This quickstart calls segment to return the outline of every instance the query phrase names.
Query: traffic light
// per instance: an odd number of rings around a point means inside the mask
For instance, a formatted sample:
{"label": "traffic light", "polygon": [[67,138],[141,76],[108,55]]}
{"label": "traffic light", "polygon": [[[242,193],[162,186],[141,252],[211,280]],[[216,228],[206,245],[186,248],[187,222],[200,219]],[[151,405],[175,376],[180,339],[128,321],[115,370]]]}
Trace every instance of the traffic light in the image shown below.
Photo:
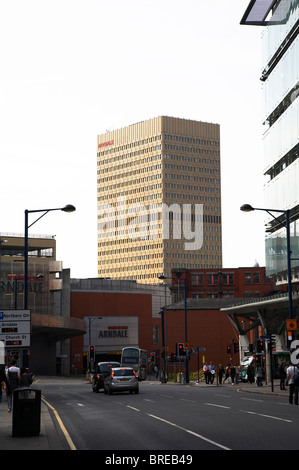
{"label": "traffic light", "polygon": [[156,362],[156,353],[155,352],[151,352],[150,356],[151,362]]}
{"label": "traffic light", "polygon": [[234,342],[234,353],[238,353],[239,351],[239,343]]}
{"label": "traffic light", "polygon": [[89,352],[90,356],[89,358],[91,362],[92,361],[93,361],[95,357],[95,351],[94,346],[90,346]]}
{"label": "traffic light", "polygon": [[231,346],[229,346],[231,345],[227,346],[227,353],[230,354],[231,354]]}
{"label": "traffic light", "polygon": [[177,357],[175,353],[172,352],[170,355],[170,362],[176,362],[177,361]]}
{"label": "traffic light", "polygon": [[184,347],[184,343],[177,343],[176,352],[177,356],[186,356],[186,352]]}
{"label": "traffic light", "polygon": [[260,339],[258,339],[256,345],[256,351],[257,353],[261,353],[262,352],[264,348],[263,347],[263,341]]}

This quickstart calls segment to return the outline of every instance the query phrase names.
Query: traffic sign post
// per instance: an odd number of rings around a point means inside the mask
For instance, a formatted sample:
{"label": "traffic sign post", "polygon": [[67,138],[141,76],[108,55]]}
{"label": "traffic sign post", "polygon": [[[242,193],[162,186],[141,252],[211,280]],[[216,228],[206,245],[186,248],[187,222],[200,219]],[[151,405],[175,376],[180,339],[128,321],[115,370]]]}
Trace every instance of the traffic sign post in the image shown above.
{"label": "traffic sign post", "polygon": [[6,310],[4,311],[0,311],[0,341],[4,342],[4,347],[11,347],[15,348],[24,347],[30,347],[31,315],[30,310]]}

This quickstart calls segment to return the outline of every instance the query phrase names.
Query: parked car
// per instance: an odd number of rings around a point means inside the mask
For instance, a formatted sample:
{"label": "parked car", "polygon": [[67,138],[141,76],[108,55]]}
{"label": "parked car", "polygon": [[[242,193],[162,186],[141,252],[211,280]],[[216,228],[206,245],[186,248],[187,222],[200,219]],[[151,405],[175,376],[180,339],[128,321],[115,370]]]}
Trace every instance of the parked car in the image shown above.
{"label": "parked car", "polygon": [[108,376],[104,382],[104,393],[112,394],[114,392],[119,392],[128,391],[131,393],[135,392],[136,394],[139,393],[139,384],[138,379],[135,372],[133,368],[127,367],[121,367],[117,368],[113,368]]}
{"label": "parked car", "polygon": [[94,392],[99,393],[100,389],[104,388],[104,382],[105,378],[109,375],[112,369],[116,367],[120,367],[120,363],[116,362],[99,362],[95,367],[95,373],[93,377],[92,388]]}

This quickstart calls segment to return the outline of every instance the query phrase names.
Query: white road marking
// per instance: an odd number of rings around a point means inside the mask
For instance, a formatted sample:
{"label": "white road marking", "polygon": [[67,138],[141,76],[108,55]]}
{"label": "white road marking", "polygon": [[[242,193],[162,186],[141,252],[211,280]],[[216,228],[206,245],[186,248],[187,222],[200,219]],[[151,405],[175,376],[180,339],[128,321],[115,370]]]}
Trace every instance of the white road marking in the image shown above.
{"label": "white road marking", "polygon": [[127,407],[135,411],[138,411],[139,413],[140,410],[136,408],[129,405],[127,405]]}
{"label": "white road marking", "polygon": [[217,407],[228,409],[232,408],[227,406],[217,404],[209,403],[205,403],[205,405]]}
{"label": "white road marking", "polygon": [[249,414],[255,415],[272,419],[286,422],[290,423],[294,422],[291,420],[285,419],[269,415],[263,414],[258,413],[249,411],[241,410],[239,411],[242,412]]}
{"label": "white road marking", "polygon": [[232,450],[227,447],[221,444],[211,440],[203,436],[192,431],[175,424],[171,422],[154,415],[150,414],[147,415],[174,427],[192,435],[211,444],[224,450]]}

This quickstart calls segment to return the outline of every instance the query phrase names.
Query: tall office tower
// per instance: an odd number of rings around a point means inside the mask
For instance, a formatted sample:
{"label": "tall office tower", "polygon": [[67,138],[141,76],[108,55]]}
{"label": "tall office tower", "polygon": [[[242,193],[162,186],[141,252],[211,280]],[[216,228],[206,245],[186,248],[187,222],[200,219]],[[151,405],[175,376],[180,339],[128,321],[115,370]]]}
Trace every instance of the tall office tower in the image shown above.
{"label": "tall office tower", "polygon": [[[266,127],[264,137],[265,174],[268,178],[265,187],[265,208],[289,211],[290,219],[292,262],[292,268],[299,266],[299,187],[298,183],[299,179],[299,84],[299,5],[298,0],[268,0],[264,1],[252,0],[249,4],[240,24],[259,25],[265,27],[262,34],[263,56],[263,70],[261,78],[263,83],[264,105],[264,123]],[[266,263],[267,275],[274,275],[278,281],[283,272],[287,271],[286,213],[271,212],[276,218],[267,215],[266,252]]]}
{"label": "tall office tower", "polygon": [[222,265],[221,196],[220,157],[220,125],[162,116],[100,135],[97,139],[97,195],[98,217],[98,276],[122,279],[130,279],[145,283],[156,283],[159,275],[171,276],[171,268],[211,268],[220,269]]}

